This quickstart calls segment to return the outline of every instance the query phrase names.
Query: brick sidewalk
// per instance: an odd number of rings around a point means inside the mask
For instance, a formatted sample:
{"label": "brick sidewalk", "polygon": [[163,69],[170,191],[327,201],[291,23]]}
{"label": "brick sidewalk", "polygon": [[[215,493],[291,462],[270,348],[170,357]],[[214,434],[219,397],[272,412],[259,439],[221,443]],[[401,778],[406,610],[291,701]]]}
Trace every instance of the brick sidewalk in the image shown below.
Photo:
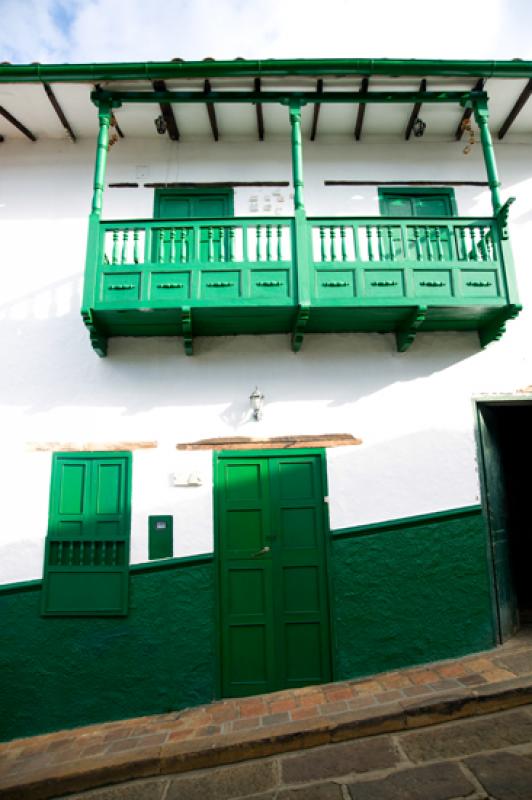
{"label": "brick sidewalk", "polygon": [[[519,635],[495,650],[461,659],[376,675],[371,678],[284,691],[250,698],[225,700],[179,712],[95,725],[0,744],[0,797],[30,797],[34,800],[56,796],[55,790],[72,791],[130,779],[190,770],[357,737],[385,730],[399,730],[407,727],[406,715],[419,716],[417,723],[410,721],[407,726],[427,724],[430,716],[436,714],[437,720],[454,718],[442,710],[446,701],[454,702],[454,717],[486,712],[463,709],[477,697],[491,698],[493,694],[514,693],[532,688],[532,629],[523,629]],[[526,699],[515,698],[509,705],[530,701],[530,693]]]}

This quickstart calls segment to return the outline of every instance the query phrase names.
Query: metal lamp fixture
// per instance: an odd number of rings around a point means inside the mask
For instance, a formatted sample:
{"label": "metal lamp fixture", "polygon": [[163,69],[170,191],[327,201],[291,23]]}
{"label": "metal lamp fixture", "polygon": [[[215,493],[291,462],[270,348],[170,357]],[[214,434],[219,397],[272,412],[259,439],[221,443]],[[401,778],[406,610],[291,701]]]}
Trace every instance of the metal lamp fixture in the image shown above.
{"label": "metal lamp fixture", "polygon": [[264,401],[264,396],[256,386],[250,397],[250,403],[253,414],[253,418],[258,421],[262,418],[263,405]]}
{"label": "metal lamp fixture", "polygon": [[155,126],[158,134],[163,135],[167,132],[167,126],[166,122],[164,118],[161,113],[154,121]]}
{"label": "metal lamp fixture", "polygon": [[418,117],[415,121],[413,125],[413,130],[414,136],[419,138],[423,136],[425,132],[427,125],[422,119]]}

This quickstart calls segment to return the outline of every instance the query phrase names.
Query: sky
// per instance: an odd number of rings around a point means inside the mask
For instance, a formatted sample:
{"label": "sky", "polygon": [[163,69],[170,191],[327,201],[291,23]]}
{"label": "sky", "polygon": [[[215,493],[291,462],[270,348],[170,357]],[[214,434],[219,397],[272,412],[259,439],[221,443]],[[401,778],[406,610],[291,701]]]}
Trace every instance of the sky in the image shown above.
{"label": "sky", "polygon": [[297,58],[328,57],[361,58],[532,59],[532,2],[528,0],[445,0],[439,4],[431,0],[255,0],[0,0],[0,60],[15,63],[42,63],[168,60],[177,56],[186,60],[244,58]]}

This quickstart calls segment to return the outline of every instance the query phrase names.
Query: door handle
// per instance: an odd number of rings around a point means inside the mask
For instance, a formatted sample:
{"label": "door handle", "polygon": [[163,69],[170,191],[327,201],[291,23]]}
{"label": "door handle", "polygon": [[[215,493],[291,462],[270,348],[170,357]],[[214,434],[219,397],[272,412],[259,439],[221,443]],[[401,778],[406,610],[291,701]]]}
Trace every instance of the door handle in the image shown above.
{"label": "door handle", "polygon": [[270,547],[268,546],[266,546],[257,552],[253,554],[253,557],[255,557],[267,554],[269,551],[270,553]]}

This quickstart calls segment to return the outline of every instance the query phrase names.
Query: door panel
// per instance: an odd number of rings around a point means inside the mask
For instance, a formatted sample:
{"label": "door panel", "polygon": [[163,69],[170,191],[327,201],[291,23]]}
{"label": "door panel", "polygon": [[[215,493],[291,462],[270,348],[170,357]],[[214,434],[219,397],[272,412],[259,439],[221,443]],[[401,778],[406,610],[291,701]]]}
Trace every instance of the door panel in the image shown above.
{"label": "door panel", "polygon": [[237,696],[326,681],[330,679],[330,655],[323,513],[323,493],[320,456],[300,456],[220,459],[218,494],[221,629],[222,647],[222,691],[224,696]]}
{"label": "door panel", "polygon": [[499,637],[502,642],[513,635],[518,630],[518,608],[511,568],[508,535],[507,506],[505,492],[505,482],[498,436],[497,417],[494,408],[484,407],[478,414],[484,470],[486,482],[486,493],[494,568],[495,586],[499,618]]}

